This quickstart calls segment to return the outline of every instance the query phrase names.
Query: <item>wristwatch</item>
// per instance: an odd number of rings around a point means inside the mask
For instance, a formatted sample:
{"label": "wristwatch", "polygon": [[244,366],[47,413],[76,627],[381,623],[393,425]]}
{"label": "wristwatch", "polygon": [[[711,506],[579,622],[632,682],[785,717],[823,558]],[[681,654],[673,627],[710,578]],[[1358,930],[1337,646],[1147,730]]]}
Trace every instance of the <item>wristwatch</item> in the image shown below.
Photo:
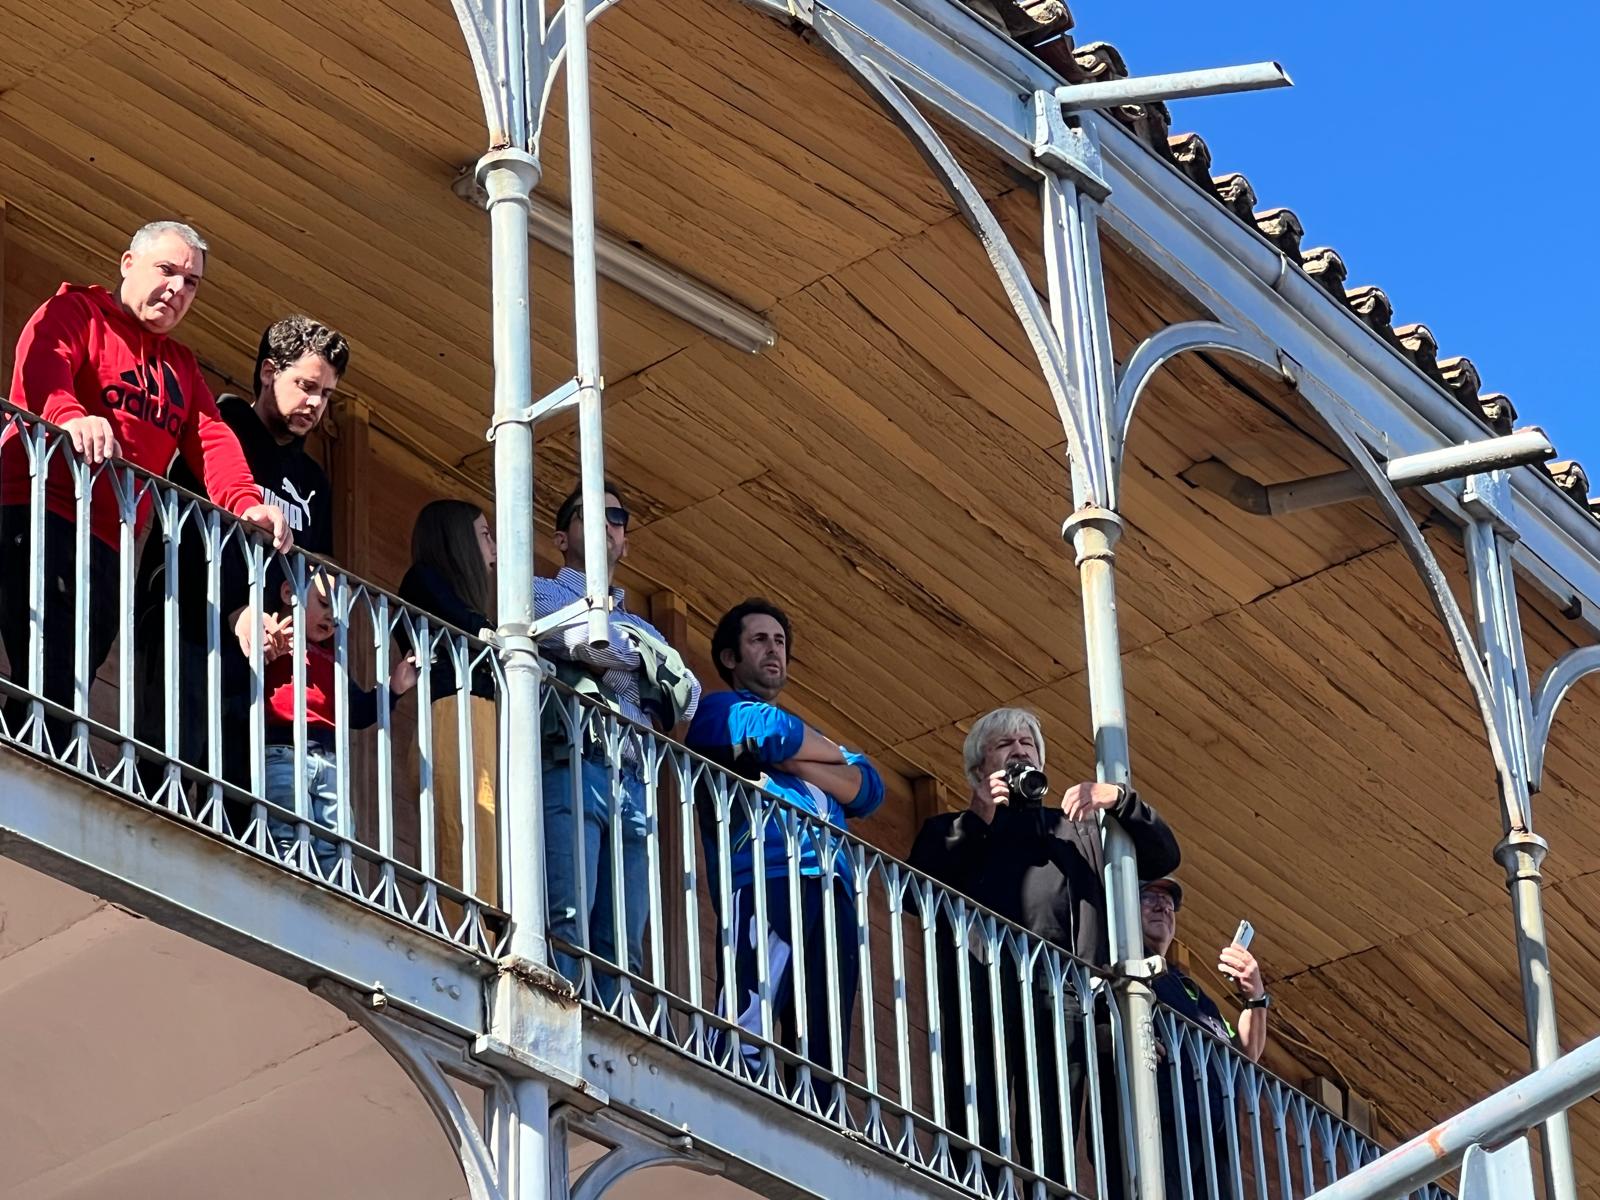
{"label": "wristwatch", "polygon": [[1271,1004],[1271,998],[1270,994],[1264,992],[1261,996],[1253,998],[1248,998],[1243,1001],[1242,1008],[1246,1010],[1257,1009],[1268,1009]]}

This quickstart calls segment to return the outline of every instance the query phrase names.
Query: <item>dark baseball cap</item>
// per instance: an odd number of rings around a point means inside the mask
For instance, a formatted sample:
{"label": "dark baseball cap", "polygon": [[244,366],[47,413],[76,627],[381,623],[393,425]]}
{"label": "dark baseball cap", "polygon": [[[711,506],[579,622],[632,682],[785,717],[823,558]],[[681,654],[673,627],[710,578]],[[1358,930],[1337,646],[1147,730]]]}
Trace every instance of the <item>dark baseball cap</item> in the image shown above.
{"label": "dark baseball cap", "polygon": [[1183,904],[1183,890],[1181,884],[1171,875],[1154,880],[1146,881],[1141,884],[1141,892],[1145,890],[1165,890],[1172,897],[1174,912],[1180,911]]}

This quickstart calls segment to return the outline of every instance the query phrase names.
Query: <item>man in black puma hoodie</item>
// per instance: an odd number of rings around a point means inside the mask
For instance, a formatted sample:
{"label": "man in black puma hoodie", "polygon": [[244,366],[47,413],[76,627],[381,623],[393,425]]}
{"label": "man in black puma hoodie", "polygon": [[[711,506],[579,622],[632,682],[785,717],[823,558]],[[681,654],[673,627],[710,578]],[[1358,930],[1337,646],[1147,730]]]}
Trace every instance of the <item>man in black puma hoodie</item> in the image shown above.
{"label": "man in black puma hoodie", "polygon": [[[218,412],[237,437],[266,503],[283,511],[298,548],[325,556],[332,551],[331,489],[324,470],[305,450],[305,438],[322,421],[349,360],[349,343],[342,334],[303,315],[280,318],[263,333],[255,366],[253,399],[225,393],[218,401]],[[207,561],[200,524],[184,525],[179,548],[178,591],[179,626],[176,748],[180,759],[202,770],[209,770],[207,675]],[[223,775],[241,786],[248,784],[250,737],[246,721],[249,690],[249,654],[256,624],[249,609],[249,579],[240,545],[230,542],[224,549],[221,579]],[[146,548],[139,576],[141,630],[139,640],[140,738],[159,750],[167,747],[164,617],[166,543],[158,528]],[[267,661],[288,649],[289,627],[269,614],[263,620],[263,658]],[[174,484],[204,495],[206,489],[180,457],[168,476]],[[276,577],[268,579],[264,595],[277,596]]]}

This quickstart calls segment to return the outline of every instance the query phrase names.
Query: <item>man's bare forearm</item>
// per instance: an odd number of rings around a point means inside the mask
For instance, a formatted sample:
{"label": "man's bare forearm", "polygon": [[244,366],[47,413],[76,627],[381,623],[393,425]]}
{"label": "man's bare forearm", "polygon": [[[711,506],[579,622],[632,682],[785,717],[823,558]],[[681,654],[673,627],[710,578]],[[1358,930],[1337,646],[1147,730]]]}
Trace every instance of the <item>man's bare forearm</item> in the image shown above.
{"label": "man's bare forearm", "polygon": [[776,769],[787,772],[820,789],[843,805],[851,803],[862,789],[862,774],[858,767],[843,763],[826,763],[792,759],[776,765]]}
{"label": "man's bare forearm", "polygon": [[1266,1046],[1267,1038],[1268,1013],[1266,1009],[1244,1009],[1240,1015],[1238,1025],[1238,1037],[1241,1051],[1253,1062],[1259,1062]]}
{"label": "man's bare forearm", "polygon": [[839,745],[807,725],[801,747],[787,760],[791,764],[803,762],[807,763],[845,766],[845,760],[843,752]]}

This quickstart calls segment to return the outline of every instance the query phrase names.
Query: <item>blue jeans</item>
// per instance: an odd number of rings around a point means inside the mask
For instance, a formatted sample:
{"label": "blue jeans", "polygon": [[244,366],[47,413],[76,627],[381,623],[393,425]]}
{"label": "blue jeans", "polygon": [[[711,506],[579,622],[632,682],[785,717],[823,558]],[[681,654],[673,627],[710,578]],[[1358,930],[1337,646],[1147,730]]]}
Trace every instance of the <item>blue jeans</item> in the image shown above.
{"label": "blue jeans", "polygon": [[[313,745],[307,745],[305,760],[305,784],[308,824],[337,831],[339,807],[337,793],[336,759],[333,755]],[[267,746],[265,756],[265,799],[290,810],[295,809],[295,753],[292,746]],[[285,861],[297,843],[296,823],[269,816],[268,823],[269,832]],[[339,859],[339,845],[326,839],[314,838],[311,843],[313,852],[325,878],[331,878]]]}
{"label": "blue jeans", "polygon": [[[620,812],[613,820],[613,783],[610,765],[589,759],[578,759],[580,793],[575,804],[573,764],[545,762],[542,775],[550,936],[571,946],[585,948],[599,959],[638,973],[643,965],[643,938],[649,915],[645,799],[643,782],[636,769],[621,768],[615,783]],[[554,966],[570,980],[581,981],[581,967],[577,957],[553,947]],[[608,1005],[617,993],[615,980],[596,971],[596,987],[600,1001]],[[616,932],[618,902],[622,905],[627,962],[619,957]],[[620,832],[621,880],[614,879],[613,845],[615,832]],[[578,866],[581,851],[583,893],[580,898]],[[577,819],[581,806],[581,846]]]}

